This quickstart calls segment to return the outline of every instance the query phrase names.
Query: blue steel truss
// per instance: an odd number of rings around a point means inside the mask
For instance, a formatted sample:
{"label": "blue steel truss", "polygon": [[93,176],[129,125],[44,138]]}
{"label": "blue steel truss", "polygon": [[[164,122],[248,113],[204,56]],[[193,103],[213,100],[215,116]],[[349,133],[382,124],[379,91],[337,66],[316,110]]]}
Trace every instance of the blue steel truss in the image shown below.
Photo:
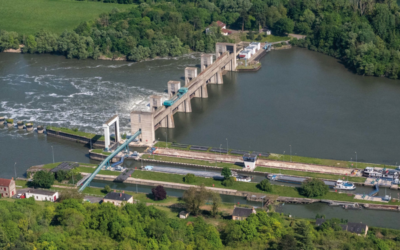
{"label": "blue steel truss", "polygon": [[110,162],[117,154],[123,150],[129,150],[129,143],[133,141],[135,138],[141,134],[141,129],[140,129],[122,144],[112,153],[103,161],[101,163],[96,169],[84,183],[79,190],[79,192],[82,192],[90,183],[103,167],[106,166],[106,167],[110,166]]}

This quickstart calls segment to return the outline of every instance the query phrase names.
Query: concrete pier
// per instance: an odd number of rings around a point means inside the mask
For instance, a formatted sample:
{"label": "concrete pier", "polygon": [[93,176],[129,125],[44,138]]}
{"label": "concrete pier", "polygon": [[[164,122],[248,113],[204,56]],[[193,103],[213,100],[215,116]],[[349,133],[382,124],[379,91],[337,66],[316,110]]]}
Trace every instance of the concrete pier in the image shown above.
{"label": "concrete pier", "polygon": [[24,122],[22,121],[18,121],[17,124],[18,129],[23,129],[24,126]]}
{"label": "concrete pier", "polygon": [[33,123],[27,123],[26,126],[26,130],[30,132],[31,131],[33,131]]}
{"label": "concrete pier", "polygon": [[38,127],[37,125],[37,131],[39,134],[43,134],[44,130],[43,126],[39,125]]}
{"label": "concrete pier", "polygon": [[7,119],[6,122],[7,120],[7,125],[9,128],[14,127],[14,122],[13,124],[14,120],[12,119]]}

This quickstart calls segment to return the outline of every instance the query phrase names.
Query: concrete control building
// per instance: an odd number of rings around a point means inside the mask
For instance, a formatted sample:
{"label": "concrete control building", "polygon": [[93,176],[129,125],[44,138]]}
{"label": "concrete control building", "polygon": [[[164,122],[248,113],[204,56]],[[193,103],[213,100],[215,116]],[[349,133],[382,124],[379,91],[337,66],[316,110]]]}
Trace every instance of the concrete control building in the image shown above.
{"label": "concrete control building", "polygon": [[12,197],[16,192],[15,182],[13,178],[9,179],[4,179],[0,178],[0,193],[1,197]]}

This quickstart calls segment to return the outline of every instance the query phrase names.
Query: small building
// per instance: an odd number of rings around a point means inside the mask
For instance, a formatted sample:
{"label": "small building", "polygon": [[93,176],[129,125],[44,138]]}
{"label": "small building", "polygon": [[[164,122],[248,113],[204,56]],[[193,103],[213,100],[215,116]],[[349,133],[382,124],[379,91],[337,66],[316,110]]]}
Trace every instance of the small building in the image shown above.
{"label": "small building", "polygon": [[253,56],[256,52],[257,51],[256,46],[249,46],[247,47],[246,48],[246,49],[251,51]]}
{"label": "small building", "polygon": [[[357,234],[357,235],[361,235],[366,236],[368,231],[368,227],[366,224],[360,223],[354,223],[350,222],[346,224],[340,224],[342,230]],[[320,226],[327,220],[319,218],[317,219],[316,220],[316,226]]]}
{"label": "small building", "polygon": [[232,216],[232,220],[244,220],[252,214],[256,214],[256,209],[255,211],[254,207],[252,208],[236,207],[235,205]]}
{"label": "small building", "polygon": [[255,46],[256,47],[256,51],[258,51],[261,47],[261,43],[259,42],[252,42],[251,41],[250,46]]}
{"label": "small building", "polygon": [[181,211],[179,214],[179,218],[184,219],[188,218],[189,214],[189,212],[185,211]]}
{"label": "small building", "polygon": [[271,30],[266,27],[261,29],[260,28],[259,33],[263,33],[267,35],[271,35]]}
{"label": "small building", "polygon": [[225,36],[226,36],[232,33],[231,31],[226,29],[226,24],[218,20],[219,21],[214,22],[207,27],[205,31],[207,35],[208,34],[211,32],[211,28],[216,26],[220,27],[221,31],[221,34]]}
{"label": "small building", "polygon": [[119,206],[123,203],[129,203],[133,204],[133,196],[129,195],[124,193],[124,190],[122,193],[118,193],[114,191],[109,193],[104,197],[103,202],[108,202],[113,204],[117,206]]}
{"label": "small building", "polygon": [[244,154],[243,157],[244,164],[244,168],[247,170],[254,170],[256,166],[257,158],[257,154]]}
{"label": "small building", "polygon": [[250,50],[244,50],[239,53],[239,58],[242,59],[250,59],[252,55]]}
{"label": "small building", "polygon": [[0,178],[0,193],[1,197],[12,197],[16,192],[15,182],[13,178],[9,179],[6,179]]}
{"label": "small building", "polygon": [[36,189],[28,189],[25,193],[25,197],[28,198],[32,197],[37,201],[47,201],[54,202],[58,199],[59,195],[58,192],[48,190]]}

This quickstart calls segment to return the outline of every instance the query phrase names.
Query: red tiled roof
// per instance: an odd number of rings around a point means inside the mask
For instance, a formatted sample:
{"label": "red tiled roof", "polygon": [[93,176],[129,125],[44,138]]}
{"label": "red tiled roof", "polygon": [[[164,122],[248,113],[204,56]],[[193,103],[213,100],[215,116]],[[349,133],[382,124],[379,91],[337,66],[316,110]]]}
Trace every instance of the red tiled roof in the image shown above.
{"label": "red tiled roof", "polygon": [[220,27],[222,28],[223,27],[227,25],[222,22],[218,20],[217,22],[216,20],[216,24]]}
{"label": "red tiled roof", "polygon": [[0,178],[0,186],[9,187],[12,180],[10,179],[4,179]]}
{"label": "red tiled roof", "polygon": [[232,31],[225,29],[220,30],[224,33],[226,33],[231,34],[232,32]]}

